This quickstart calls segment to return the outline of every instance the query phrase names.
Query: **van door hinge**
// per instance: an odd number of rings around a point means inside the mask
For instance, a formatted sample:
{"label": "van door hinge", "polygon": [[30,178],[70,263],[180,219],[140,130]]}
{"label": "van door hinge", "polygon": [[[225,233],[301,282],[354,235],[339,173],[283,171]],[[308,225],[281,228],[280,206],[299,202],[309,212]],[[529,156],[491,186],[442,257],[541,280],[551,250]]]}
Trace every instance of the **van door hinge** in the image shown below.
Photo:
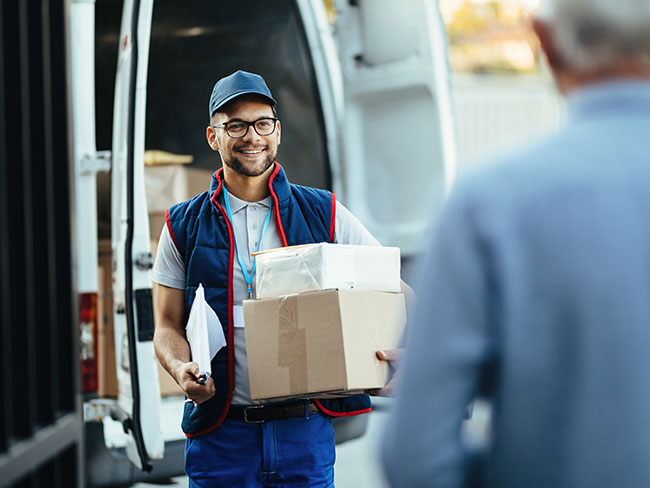
{"label": "van door hinge", "polygon": [[111,168],[111,150],[105,150],[103,151],[98,151],[93,154],[86,154],[81,158],[80,165],[80,171],[82,175],[87,175],[96,174],[100,172],[108,172]]}
{"label": "van door hinge", "polygon": [[138,270],[142,271],[146,271],[152,268],[154,263],[153,257],[151,253],[147,252],[143,252],[137,254],[135,258],[135,265]]}

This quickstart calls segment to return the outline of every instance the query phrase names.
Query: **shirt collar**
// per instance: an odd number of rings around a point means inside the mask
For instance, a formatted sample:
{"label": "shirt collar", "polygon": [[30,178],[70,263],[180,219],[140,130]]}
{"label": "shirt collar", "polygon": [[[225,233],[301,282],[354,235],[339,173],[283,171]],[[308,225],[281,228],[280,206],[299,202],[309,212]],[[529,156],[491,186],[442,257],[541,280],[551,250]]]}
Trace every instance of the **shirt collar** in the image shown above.
{"label": "shirt collar", "polygon": [[596,83],[584,87],[567,96],[569,114],[573,116],[590,116],[596,112],[600,113],[604,112],[615,113],[635,111],[648,111],[650,107],[650,82],[643,80],[628,80],[622,79],[613,81]]}
{"label": "shirt collar", "polygon": [[251,202],[245,201],[240,199],[228,192],[229,203],[232,214],[235,214],[249,205],[253,204],[257,204],[265,207],[270,209],[271,203],[271,197],[270,195],[262,200],[257,202]]}

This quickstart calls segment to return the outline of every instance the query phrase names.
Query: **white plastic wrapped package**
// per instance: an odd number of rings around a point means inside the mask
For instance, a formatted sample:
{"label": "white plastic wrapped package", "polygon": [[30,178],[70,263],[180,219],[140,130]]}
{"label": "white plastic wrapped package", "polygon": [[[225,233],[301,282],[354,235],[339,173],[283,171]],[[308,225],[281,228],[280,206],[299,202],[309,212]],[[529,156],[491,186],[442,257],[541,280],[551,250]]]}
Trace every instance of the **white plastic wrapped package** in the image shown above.
{"label": "white plastic wrapped package", "polygon": [[330,289],[391,292],[401,291],[400,280],[400,248],[392,247],[345,245],[339,244],[320,243],[299,246],[294,246],[265,251],[256,254],[256,298],[270,298],[316,290]]}

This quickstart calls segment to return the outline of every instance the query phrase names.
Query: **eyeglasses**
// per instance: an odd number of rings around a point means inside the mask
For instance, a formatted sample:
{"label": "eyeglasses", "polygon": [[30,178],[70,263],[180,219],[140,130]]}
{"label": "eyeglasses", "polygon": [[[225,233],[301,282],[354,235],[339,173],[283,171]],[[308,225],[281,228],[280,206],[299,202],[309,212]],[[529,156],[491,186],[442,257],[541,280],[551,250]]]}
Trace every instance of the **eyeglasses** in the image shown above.
{"label": "eyeglasses", "polygon": [[242,138],[247,134],[250,126],[253,126],[257,134],[261,136],[268,136],[274,132],[277,124],[278,118],[261,118],[252,122],[248,122],[240,120],[233,120],[223,123],[211,126],[214,128],[224,127],[228,135],[233,138]]}

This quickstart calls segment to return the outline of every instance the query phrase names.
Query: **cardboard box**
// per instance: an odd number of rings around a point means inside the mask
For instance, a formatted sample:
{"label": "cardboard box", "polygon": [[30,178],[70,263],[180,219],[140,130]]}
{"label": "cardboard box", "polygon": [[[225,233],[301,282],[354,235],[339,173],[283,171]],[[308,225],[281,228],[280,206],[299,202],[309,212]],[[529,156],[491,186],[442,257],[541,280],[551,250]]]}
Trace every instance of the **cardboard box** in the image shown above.
{"label": "cardboard box", "polygon": [[[165,212],[150,212],[149,217],[150,235],[151,243],[155,243],[157,248],[158,242],[164,226],[165,224]],[[155,258],[154,248],[152,246],[152,254]]]}
{"label": "cardboard box", "polygon": [[163,397],[177,395],[184,395],[184,392],[172,377],[160,364],[156,358],[158,369],[159,382],[161,395]]}
{"label": "cardboard box", "polygon": [[256,254],[256,298],[275,297],[314,290],[335,289],[351,289],[362,291],[401,292],[400,273],[400,252],[398,247],[362,246],[320,243],[300,246],[294,246],[265,251]]}
{"label": "cardboard box", "polygon": [[281,297],[244,301],[245,328],[251,396],[255,400],[273,400],[288,397],[326,397],[330,394],[354,393],[371,388],[382,388],[386,383],[389,372],[387,362],[376,359],[376,350],[398,348],[406,318],[405,302],[402,294],[370,291],[338,290],[323,290]]}
{"label": "cardboard box", "polygon": [[98,359],[97,365],[98,371],[98,396],[103,397],[117,397],[118,393],[115,353],[115,345],[113,329],[113,300],[112,257],[110,240],[100,240],[98,244],[98,315],[97,319],[98,327],[97,341]]}
{"label": "cardboard box", "polygon": [[[181,164],[165,164],[145,167],[145,183],[148,213],[164,213],[168,208],[177,203],[188,199],[200,193],[209,189],[214,170],[197,168]],[[157,228],[157,234],[152,233],[152,238],[159,238],[160,228]]]}
{"label": "cardboard box", "polygon": [[209,189],[212,175],[214,171],[208,169],[194,168],[185,164],[162,164],[153,166],[145,166],[145,183],[147,203],[147,207],[149,214],[150,237],[152,241],[158,242],[165,220],[165,211],[175,204],[186,200],[204,191]]}

